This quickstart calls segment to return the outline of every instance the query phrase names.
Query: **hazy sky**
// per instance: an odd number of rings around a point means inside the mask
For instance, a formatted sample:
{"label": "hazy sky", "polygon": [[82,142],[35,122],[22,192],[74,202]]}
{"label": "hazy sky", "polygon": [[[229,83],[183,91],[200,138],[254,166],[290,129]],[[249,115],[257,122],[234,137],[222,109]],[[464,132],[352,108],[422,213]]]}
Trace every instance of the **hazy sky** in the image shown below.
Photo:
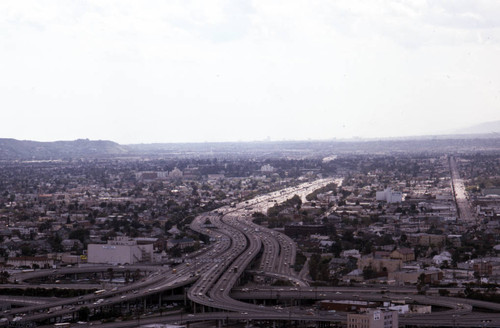
{"label": "hazy sky", "polygon": [[272,140],[402,136],[435,133],[490,120],[500,120],[500,1],[466,0],[391,1],[331,0],[194,1],[62,0],[58,1],[0,0],[0,79],[1,137],[46,141],[82,138],[113,140],[122,143],[200,141]]}

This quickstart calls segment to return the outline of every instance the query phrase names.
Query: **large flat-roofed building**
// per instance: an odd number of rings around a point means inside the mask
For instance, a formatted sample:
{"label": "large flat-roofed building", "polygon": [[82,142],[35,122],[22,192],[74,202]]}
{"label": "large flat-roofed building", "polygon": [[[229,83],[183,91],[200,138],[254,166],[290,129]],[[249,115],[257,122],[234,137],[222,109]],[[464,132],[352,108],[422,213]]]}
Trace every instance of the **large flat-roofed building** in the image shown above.
{"label": "large flat-roofed building", "polygon": [[418,233],[407,234],[408,242],[413,246],[418,246],[416,245],[425,246],[432,246],[441,247],[445,245],[446,241],[446,235],[443,234],[441,235],[436,234]]}
{"label": "large flat-roofed building", "polygon": [[347,328],[398,328],[398,311],[392,311],[376,309],[365,309],[367,310],[357,313],[347,313]]}
{"label": "large flat-roofed building", "polygon": [[88,263],[124,264],[131,264],[139,262],[144,262],[151,261],[153,253],[153,243],[145,244],[138,244],[136,240],[128,237],[116,237],[116,238],[107,242],[107,244],[88,244]]}
{"label": "large flat-roofed building", "polygon": [[403,194],[400,192],[396,191],[392,191],[391,188],[388,188],[383,191],[377,191],[376,194],[376,200],[379,201],[385,201],[388,203],[398,203],[402,202],[403,198]]}
{"label": "large flat-roofed building", "polygon": [[393,272],[401,269],[404,263],[399,259],[393,259],[382,257],[372,254],[366,256],[362,256],[358,261],[358,269],[362,270],[367,267],[371,268],[377,272]]}

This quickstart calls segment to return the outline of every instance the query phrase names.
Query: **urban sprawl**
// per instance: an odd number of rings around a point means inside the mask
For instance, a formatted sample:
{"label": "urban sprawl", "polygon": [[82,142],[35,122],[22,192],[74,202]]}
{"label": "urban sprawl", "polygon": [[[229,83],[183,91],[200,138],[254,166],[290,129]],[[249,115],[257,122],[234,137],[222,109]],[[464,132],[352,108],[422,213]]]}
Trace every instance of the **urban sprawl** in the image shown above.
{"label": "urban sprawl", "polygon": [[500,157],[497,151],[417,151],[342,152],[316,156],[310,153],[232,156],[202,155],[90,158],[39,160],[6,160],[0,162],[0,325],[12,327],[62,326],[151,327],[487,327],[500,326]]}

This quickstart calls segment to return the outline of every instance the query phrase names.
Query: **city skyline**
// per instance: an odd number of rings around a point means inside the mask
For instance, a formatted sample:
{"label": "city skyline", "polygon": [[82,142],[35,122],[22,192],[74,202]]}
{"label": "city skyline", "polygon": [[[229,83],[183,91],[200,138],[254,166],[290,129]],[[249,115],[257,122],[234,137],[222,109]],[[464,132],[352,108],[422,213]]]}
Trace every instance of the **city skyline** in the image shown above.
{"label": "city skyline", "polygon": [[500,67],[495,63],[500,54],[500,27],[496,19],[500,14],[500,5],[492,1],[453,4],[421,1],[366,3],[354,1],[332,3],[291,1],[282,4],[256,1],[183,2],[179,3],[121,1],[117,2],[25,2],[5,1],[0,4],[0,55],[3,78],[0,84],[4,123],[0,137],[41,141],[72,140],[82,138],[112,140],[122,144],[176,142],[205,142],[271,140],[313,140],[397,137],[442,134],[483,122],[500,120]]}

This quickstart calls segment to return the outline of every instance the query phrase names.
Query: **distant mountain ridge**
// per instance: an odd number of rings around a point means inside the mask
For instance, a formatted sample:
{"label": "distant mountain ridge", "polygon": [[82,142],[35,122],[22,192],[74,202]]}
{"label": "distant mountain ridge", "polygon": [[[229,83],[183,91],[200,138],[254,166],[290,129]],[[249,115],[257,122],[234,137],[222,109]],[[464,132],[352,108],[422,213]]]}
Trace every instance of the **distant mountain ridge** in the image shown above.
{"label": "distant mountain ridge", "polygon": [[468,128],[472,132],[466,133],[464,128],[454,134],[448,134],[391,138],[315,140],[232,142],[159,143],[121,145],[113,141],[81,139],[70,141],[43,142],[5,138],[0,138],[0,160],[48,160],[82,158],[129,157],[157,157],[170,158],[203,157],[252,156],[286,156],[292,158],[300,158],[304,156],[315,157],[325,155],[356,152],[361,153],[378,153],[398,151],[423,152],[447,152],[461,150],[488,150],[500,151],[500,121],[483,124]]}
{"label": "distant mountain ridge", "polygon": [[35,141],[11,139],[7,138],[0,138],[0,160],[4,160],[21,159],[25,160],[30,159],[54,159],[67,158],[90,157],[94,156],[97,157],[111,155],[119,155],[128,153],[128,148],[112,141],[102,140],[98,140],[80,139],[72,141],[39,142]]}
{"label": "distant mountain ridge", "polygon": [[500,134],[500,120],[496,121],[491,121],[478,124],[470,126],[455,130],[452,131],[453,134]]}

